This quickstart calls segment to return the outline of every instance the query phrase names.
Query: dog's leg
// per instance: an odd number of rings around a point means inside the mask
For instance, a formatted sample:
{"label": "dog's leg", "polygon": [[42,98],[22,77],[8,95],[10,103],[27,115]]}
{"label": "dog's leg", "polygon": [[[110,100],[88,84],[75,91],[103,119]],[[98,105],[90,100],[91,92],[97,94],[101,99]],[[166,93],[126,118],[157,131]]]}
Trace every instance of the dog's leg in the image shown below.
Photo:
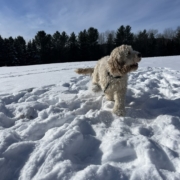
{"label": "dog's leg", "polygon": [[93,92],[97,92],[102,91],[100,86],[98,84],[92,83],[92,88],[91,88]]}
{"label": "dog's leg", "polygon": [[97,72],[98,71],[94,71],[92,75],[92,91],[94,92],[98,92],[102,90],[99,84],[98,85],[99,80],[99,76]]}
{"label": "dog's leg", "polygon": [[113,109],[113,113],[114,113],[119,116],[125,116],[125,99],[126,89],[123,89],[119,92],[115,92],[114,97],[115,103]]}
{"label": "dog's leg", "polygon": [[110,101],[114,101],[113,94],[105,94],[106,99]]}

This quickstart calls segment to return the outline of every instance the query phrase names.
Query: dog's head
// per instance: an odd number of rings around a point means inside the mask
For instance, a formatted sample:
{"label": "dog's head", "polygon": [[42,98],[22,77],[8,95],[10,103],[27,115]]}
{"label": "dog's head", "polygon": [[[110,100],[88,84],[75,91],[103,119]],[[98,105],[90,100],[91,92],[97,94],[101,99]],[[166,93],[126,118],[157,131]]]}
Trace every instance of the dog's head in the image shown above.
{"label": "dog's head", "polygon": [[111,52],[110,57],[108,61],[108,64],[110,72],[113,76],[123,75],[128,73],[129,72],[134,71],[138,69],[138,62],[142,61],[141,60],[141,53],[138,52],[133,50],[131,46],[126,45],[122,45],[116,48]]}

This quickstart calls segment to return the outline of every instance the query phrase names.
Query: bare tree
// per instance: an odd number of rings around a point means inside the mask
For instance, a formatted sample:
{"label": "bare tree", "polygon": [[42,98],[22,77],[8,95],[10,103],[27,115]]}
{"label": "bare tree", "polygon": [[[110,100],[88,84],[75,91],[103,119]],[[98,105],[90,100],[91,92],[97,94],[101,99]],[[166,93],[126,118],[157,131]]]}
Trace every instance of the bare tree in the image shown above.
{"label": "bare tree", "polygon": [[105,31],[105,37],[106,43],[109,37],[110,36],[111,36],[113,40],[114,40],[116,36],[116,32],[113,30],[109,30]]}
{"label": "bare tree", "polygon": [[103,32],[104,33],[99,33],[98,39],[98,43],[101,44],[105,44],[106,40],[105,33]]}
{"label": "bare tree", "polygon": [[176,31],[171,28],[166,28],[163,33],[163,36],[168,39],[173,39],[176,35]]}
{"label": "bare tree", "polygon": [[148,37],[152,34],[153,34],[156,39],[158,35],[158,30],[156,29],[150,29],[147,31]]}
{"label": "bare tree", "polygon": [[180,31],[180,26],[177,27],[175,33],[176,31],[176,36],[179,35]]}

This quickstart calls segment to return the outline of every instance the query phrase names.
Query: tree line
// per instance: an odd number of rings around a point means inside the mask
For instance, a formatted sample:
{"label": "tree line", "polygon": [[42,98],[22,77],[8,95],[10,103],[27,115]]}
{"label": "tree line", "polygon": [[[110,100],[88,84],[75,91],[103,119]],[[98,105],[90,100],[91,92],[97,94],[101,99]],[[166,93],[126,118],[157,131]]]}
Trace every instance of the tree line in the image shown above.
{"label": "tree line", "polygon": [[116,47],[125,44],[132,45],[133,49],[137,50],[141,53],[143,57],[163,56],[176,55],[180,55],[180,26],[175,30],[170,29],[165,29],[164,33],[160,34],[157,30],[146,30],[140,31],[136,34],[132,33],[129,25],[125,26],[121,25],[116,31],[107,31],[103,33],[99,33],[96,28],[91,27],[87,30],[80,31],[77,36],[73,31],[69,36],[64,30],[61,34],[58,30],[52,35],[48,34],[44,31],[39,31],[32,40],[26,42],[22,36],[19,36],[15,38],[10,37],[8,38],[2,38],[0,35],[0,66],[14,66],[25,65],[40,64],[51,63],[68,62],[85,61],[96,60],[106,55],[109,55],[112,50]]}

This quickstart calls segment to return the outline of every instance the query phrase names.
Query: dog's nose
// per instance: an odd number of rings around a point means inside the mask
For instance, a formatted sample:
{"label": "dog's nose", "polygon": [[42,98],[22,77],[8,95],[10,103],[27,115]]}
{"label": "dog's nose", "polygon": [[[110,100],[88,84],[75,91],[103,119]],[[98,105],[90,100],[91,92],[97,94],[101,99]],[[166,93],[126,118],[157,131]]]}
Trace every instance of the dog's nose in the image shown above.
{"label": "dog's nose", "polygon": [[136,56],[141,57],[141,53],[137,53],[139,54]]}

